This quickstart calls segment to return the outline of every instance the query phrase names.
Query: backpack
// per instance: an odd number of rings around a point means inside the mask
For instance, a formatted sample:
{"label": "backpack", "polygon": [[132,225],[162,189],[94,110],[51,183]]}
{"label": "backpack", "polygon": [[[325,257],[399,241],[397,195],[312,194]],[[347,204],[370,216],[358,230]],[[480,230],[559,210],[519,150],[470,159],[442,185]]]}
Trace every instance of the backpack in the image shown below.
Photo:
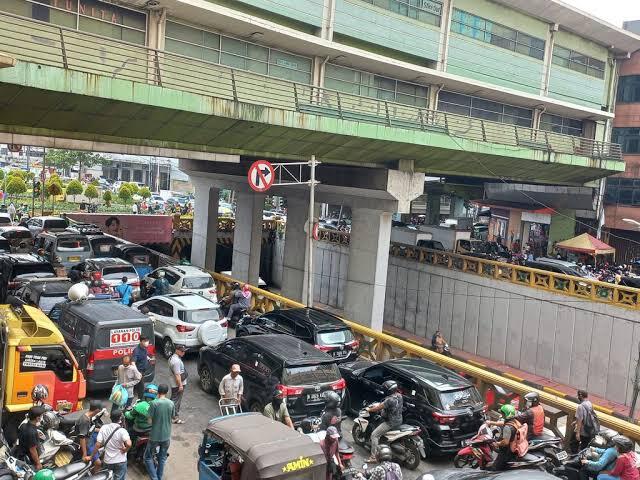
{"label": "backpack", "polygon": [[529,445],[527,437],[528,431],[528,425],[525,423],[521,423],[517,420],[512,420],[514,421],[509,422],[515,430],[515,436],[511,440],[510,448],[512,452],[516,454],[516,456],[520,458],[525,456],[528,451]]}
{"label": "backpack", "polygon": [[394,469],[392,464],[383,464],[379,466],[381,466],[385,473],[385,479],[383,480],[402,480],[401,476],[398,476],[398,475]]}
{"label": "backpack", "polygon": [[588,407],[586,405],[582,405],[586,413],[583,422],[583,429],[586,435],[590,437],[593,437],[598,434],[600,430],[600,426],[599,421],[595,412],[592,406]]}

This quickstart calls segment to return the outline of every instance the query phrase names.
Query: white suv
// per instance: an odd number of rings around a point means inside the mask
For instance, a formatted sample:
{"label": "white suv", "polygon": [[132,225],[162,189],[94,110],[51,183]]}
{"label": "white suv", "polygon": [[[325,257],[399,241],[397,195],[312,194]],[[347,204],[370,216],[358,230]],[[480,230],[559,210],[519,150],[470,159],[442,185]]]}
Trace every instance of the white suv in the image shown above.
{"label": "white suv", "polygon": [[153,283],[158,277],[158,273],[163,270],[165,277],[169,283],[171,293],[193,293],[201,295],[205,297],[213,302],[217,302],[217,290],[212,276],[207,272],[195,266],[179,265],[173,266],[161,267],[148,274],[143,278],[144,288],[145,293],[151,291]]}
{"label": "white suv", "polygon": [[197,349],[205,345],[215,345],[227,339],[227,323],[220,311],[217,304],[197,294],[179,293],[153,297],[133,304],[132,308],[147,314],[154,321],[154,334],[160,340],[156,342],[156,346],[161,348],[163,355],[168,359],[173,353],[176,345],[184,345],[189,350]]}

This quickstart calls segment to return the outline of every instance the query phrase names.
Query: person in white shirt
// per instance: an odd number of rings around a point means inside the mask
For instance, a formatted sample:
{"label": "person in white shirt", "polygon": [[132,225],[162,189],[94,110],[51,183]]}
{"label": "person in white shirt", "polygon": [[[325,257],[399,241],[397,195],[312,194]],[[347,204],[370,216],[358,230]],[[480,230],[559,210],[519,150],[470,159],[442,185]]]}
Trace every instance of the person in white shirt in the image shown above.
{"label": "person in white shirt", "polygon": [[113,471],[114,480],[126,480],[127,468],[127,452],[131,447],[132,443],[128,432],[122,425],[123,414],[121,410],[112,410],[110,417],[112,422],[101,427],[96,440],[96,449],[100,449],[104,448],[102,455],[102,462],[105,469]]}

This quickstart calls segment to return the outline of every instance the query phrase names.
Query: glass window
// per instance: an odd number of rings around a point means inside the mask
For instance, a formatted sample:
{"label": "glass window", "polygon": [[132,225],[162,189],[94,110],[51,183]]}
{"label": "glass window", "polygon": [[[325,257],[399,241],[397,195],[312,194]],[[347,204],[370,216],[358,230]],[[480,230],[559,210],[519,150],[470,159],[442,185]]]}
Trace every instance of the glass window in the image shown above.
{"label": "glass window", "polygon": [[617,101],[621,103],[640,103],[640,75],[634,75],[630,76],[624,76],[619,78],[617,97]]}
{"label": "glass window", "polygon": [[436,0],[362,0],[365,2],[387,10],[397,14],[417,20],[423,23],[440,26],[442,11],[442,3]]}
{"label": "glass window", "polygon": [[317,335],[317,341],[318,345],[337,345],[351,343],[354,339],[353,335],[350,329],[342,329],[344,330],[339,330],[320,332]]}
{"label": "glass window", "polygon": [[448,391],[444,391],[439,394],[441,404],[444,410],[450,410],[465,409],[476,405],[482,403],[482,399],[479,393],[475,387],[473,386],[463,389]]}
{"label": "glass window", "polygon": [[580,120],[572,119],[550,114],[543,114],[540,121],[540,129],[542,130],[574,136],[582,136],[583,132],[583,122]]}
{"label": "glass window", "polygon": [[25,352],[20,352],[20,364],[19,368],[21,373],[51,371],[57,376],[60,381],[68,382],[73,380],[73,363],[69,355],[60,347],[33,347],[31,351]]}
{"label": "glass window", "polygon": [[606,62],[582,54],[557,45],[555,45],[553,51],[552,63],[582,73],[598,78],[603,79],[604,77]]}
{"label": "glass window", "polygon": [[468,37],[488,43],[509,50],[542,60],[544,56],[545,41],[523,33],[515,29],[495,23],[472,14],[458,9],[454,9],[451,27],[452,31]]}
{"label": "glass window", "polygon": [[439,93],[438,106],[438,110],[446,112],[479,118],[502,123],[518,125],[531,128],[532,122],[533,111],[527,109],[504,104],[497,102],[485,99],[452,92],[443,91]]}
{"label": "glass window", "polygon": [[322,383],[328,383],[340,380],[341,376],[338,368],[335,363],[329,363],[327,364],[296,366],[285,367],[283,374],[283,383],[286,385],[316,385]]}
{"label": "glass window", "polygon": [[613,128],[612,133],[612,142],[621,144],[622,152],[628,154],[636,154],[640,153],[640,128]]}
{"label": "glass window", "polygon": [[136,278],[137,274],[134,268],[131,266],[122,265],[124,266],[117,266],[107,267],[103,268],[102,273],[102,278],[105,280],[120,280],[123,276],[127,276],[129,278]]}
{"label": "glass window", "polygon": [[210,276],[205,276],[201,277],[185,277],[183,283],[183,288],[192,289],[202,289],[209,288],[213,287],[213,278]]}

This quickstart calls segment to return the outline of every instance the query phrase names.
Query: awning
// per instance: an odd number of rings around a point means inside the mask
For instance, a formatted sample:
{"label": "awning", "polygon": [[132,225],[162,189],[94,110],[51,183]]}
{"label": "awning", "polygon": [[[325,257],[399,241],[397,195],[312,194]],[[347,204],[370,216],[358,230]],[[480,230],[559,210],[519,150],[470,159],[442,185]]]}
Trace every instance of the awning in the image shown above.
{"label": "awning", "polygon": [[609,245],[586,233],[584,233],[576,237],[557,243],[556,248],[581,253],[587,253],[591,255],[600,255],[613,254],[617,250]]}

